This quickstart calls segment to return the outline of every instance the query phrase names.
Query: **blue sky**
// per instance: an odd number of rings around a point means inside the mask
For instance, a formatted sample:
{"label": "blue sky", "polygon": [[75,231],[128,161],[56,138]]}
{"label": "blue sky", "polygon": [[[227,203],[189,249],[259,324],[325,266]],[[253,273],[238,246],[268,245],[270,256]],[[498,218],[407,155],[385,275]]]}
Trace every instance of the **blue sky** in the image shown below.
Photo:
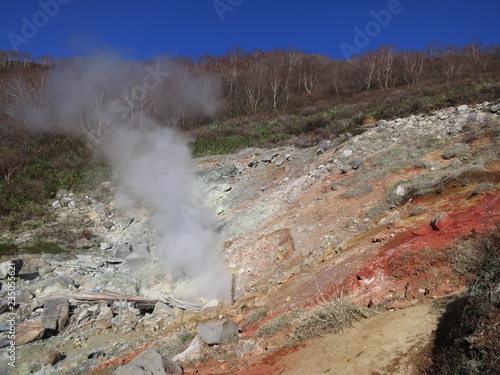
{"label": "blue sky", "polygon": [[27,0],[9,1],[5,0],[0,3],[0,50],[18,49],[38,56],[68,57],[87,54],[94,49],[113,48],[128,58],[146,60],[159,55],[201,56],[206,53],[221,55],[236,45],[247,51],[256,48],[266,50],[277,48],[298,48],[308,53],[319,53],[335,58],[344,58],[354,48],[358,52],[375,49],[382,44],[393,44],[400,48],[423,49],[429,42],[438,40],[445,44],[463,45],[475,36],[485,45],[500,43],[500,0],[359,0],[355,1],[301,0],[63,0]]}

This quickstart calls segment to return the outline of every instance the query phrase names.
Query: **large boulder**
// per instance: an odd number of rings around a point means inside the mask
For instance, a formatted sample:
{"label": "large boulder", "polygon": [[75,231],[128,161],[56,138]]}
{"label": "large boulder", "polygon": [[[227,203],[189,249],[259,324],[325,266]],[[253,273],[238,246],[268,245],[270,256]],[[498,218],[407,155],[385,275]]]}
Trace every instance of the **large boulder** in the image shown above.
{"label": "large boulder", "polygon": [[45,331],[44,324],[40,322],[26,321],[17,325],[16,330],[16,335],[15,342],[16,346],[23,345],[36,340],[41,339]]}
{"label": "large boulder", "polygon": [[42,319],[43,324],[45,328],[51,330],[58,331],[62,330],[65,326],[69,319],[69,303],[68,299],[64,298],[55,298],[46,300],[44,304],[44,309]]}
{"label": "large boulder", "polygon": [[221,320],[213,322],[198,325],[196,328],[198,332],[204,341],[209,345],[216,345],[236,341],[238,338],[239,329],[237,324],[231,321],[225,320]]}
{"label": "large boulder", "polygon": [[148,349],[132,360],[129,364],[120,367],[113,372],[113,375],[183,375],[183,369],[173,361],[161,355],[154,349]]}

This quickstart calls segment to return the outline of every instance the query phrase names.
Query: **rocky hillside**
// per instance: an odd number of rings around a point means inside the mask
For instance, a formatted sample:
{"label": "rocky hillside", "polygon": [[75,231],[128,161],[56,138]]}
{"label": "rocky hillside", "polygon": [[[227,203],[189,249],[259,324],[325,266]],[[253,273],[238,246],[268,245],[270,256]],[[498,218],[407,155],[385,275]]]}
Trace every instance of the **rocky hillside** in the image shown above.
{"label": "rocky hillside", "polygon": [[[189,282],[168,273],[155,252],[157,244],[149,207],[118,208],[115,197],[117,187],[112,180],[84,194],[61,190],[47,208],[57,214],[57,221],[20,233],[4,233],[3,240],[26,251],[3,256],[0,266],[1,283],[0,322],[3,363],[9,363],[9,353],[15,352],[15,366],[2,366],[2,374],[115,374],[135,373],[141,364],[168,368],[167,373],[183,373],[179,366],[165,358],[173,359],[189,374],[272,374],[277,353],[284,358],[297,344],[384,310],[406,309],[463,290],[468,278],[460,267],[461,245],[469,238],[498,226],[500,211],[500,106],[491,102],[476,105],[465,105],[402,119],[374,121],[334,139],[325,139],[315,148],[247,149],[237,154],[196,158],[193,168],[218,219],[221,248],[227,266],[233,276],[229,302],[193,298],[189,291]],[[298,327],[316,326],[314,311],[323,308],[343,318],[307,334],[298,332]],[[414,334],[420,341],[412,349],[425,347],[432,340],[415,327]],[[382,373],[401,373],[411,368],[410,362]],[[407,356],[408,352],[390,352],[388,361]],[[365,374],[376,365],[372,364],[354,370]],[[433,331],[437,319],[434,314],[431,322],[426,329]],[[417,316],[433,315],[421,307]],[[15,345],[11,345],[12,331],[15,317]],[[331,373],[347,373],[341,367]]]}

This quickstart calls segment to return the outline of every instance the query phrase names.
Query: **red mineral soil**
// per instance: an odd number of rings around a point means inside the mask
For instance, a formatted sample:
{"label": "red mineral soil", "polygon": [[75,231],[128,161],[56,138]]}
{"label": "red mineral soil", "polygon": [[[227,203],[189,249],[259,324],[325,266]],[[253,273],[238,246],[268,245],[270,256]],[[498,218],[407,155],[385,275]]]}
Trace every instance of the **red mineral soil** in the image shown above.
{"label": "red mineral soil", "polygon": [[[356,303],[368,306],[385,302],[389,310],[357,324],[340,335],[326,335],[295,348],[270,350],[254,357],[236,362],[207,362],[186,370],[187,374],[226,374],[249,375],[296,374],[401,374],[418,373],[415,363],[422,359],[419,353],[430,345],[439,315],[432,302],[463,289],[466,281],[454,273],[446,251],[451,246],[495,227],[500,221],[500,190],[471,195],[472,187],[483,182],[499,182],[496,163],[489,171],[468,175],[467,186],[460,181],[449,181],[440,195],[434,194],[416,199],[399,209],[407,213],[417,206],[425,208],[425,213],[415,216],[402,213],[394,222],[382,224],[349,240],[341,253],[286,280],[268,296],[260,296],[266,302],[264,308],[268,313],[260,325],[276,316],[299,307],[306,309],[337,296],[346,295]],[[252,338],[258,326],[245,328],[243,337]],[[431,226],[432,219],[442,212],[444,219],[436,226]],[[280,238],[288,238],[289,230],[284,236],[274,235]]]}

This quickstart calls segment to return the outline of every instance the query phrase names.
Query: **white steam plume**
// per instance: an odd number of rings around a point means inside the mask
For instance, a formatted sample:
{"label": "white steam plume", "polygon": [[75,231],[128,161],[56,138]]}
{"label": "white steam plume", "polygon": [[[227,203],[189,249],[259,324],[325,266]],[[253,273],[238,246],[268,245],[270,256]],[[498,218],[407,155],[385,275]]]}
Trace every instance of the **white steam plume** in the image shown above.
{"label": "white steam plume", "polygon": [[51,70],[40,93],[27,102],[15,104],[9,111],[24,119],[34,130],[83,134],[93,141],[120,177],[122,192],[130,199],[146,203],[154,208],[154,222],[160,238],[156,248],[158,259],[164,262],[171,273],[191,279],[196,290],[205,297],[227,299],[230,292],[230,277],[224,267],[216,232],[216,222],[211,212],[197,198],[197,182],[191,170],[191,158],[187,143],[173,127],[191,116],[213,113],[216,107],[216,84],[201,75],[195,76],[184,66],[167,59],[158,59],[146,64],[125,62],[115,57],[99,57],[75,59],[59,65]]}

